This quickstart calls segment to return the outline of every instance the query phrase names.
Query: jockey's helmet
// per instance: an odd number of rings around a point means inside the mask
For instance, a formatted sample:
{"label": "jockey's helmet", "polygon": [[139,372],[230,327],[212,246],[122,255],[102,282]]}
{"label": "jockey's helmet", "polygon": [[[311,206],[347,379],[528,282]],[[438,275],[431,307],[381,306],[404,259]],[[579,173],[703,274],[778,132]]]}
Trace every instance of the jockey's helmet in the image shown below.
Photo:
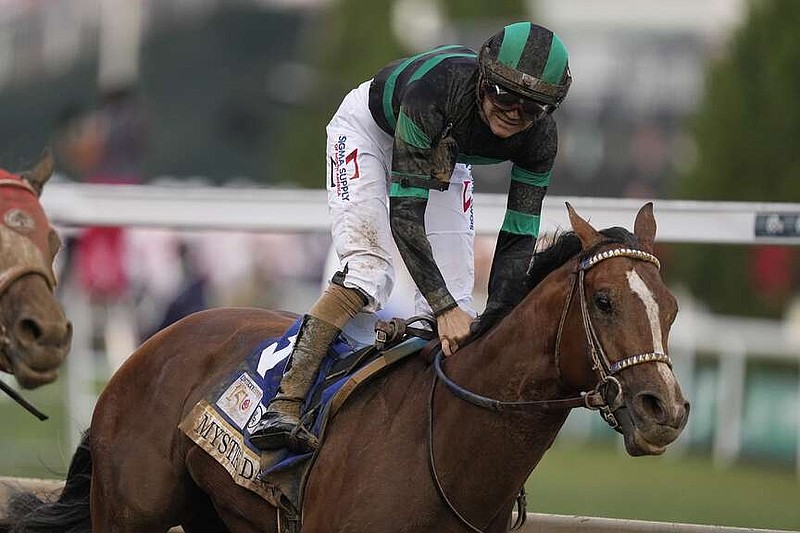
{"label": "jockey's helmet", "polygon": [[554,108],[561,104],[566,96],[572,80],[568,62],[568,52],[560,38],[549,29],[529,22],[518,22],[507,26],[487,40],[480,49],[478,62],[480,71],[479,82],[497,85],[508,91]]}

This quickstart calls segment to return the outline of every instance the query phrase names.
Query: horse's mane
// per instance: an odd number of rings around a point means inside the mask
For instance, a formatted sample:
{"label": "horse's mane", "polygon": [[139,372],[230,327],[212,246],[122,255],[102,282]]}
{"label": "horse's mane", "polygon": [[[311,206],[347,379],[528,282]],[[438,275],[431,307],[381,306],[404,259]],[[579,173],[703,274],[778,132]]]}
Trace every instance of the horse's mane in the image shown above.
{"label": "horse's mane", "polygon": [[[549,274],[560,267],[581,252],[581,242],[573,230],[554,235],[552,244],[540,251],[534,254],[526,276],[524,280],[513,293],[503,295],[503,299],[495,305],[489,306],[479,318],[469,338],[473,339],[488,331],[504,317],[517,305]],[[597,247],[615,243],[634,248],[639,248],[638,238],[626,229],[619,227],[612,227],[599,231],[605,238],[591,249],[584,252],[583,256],[591,255]]]}

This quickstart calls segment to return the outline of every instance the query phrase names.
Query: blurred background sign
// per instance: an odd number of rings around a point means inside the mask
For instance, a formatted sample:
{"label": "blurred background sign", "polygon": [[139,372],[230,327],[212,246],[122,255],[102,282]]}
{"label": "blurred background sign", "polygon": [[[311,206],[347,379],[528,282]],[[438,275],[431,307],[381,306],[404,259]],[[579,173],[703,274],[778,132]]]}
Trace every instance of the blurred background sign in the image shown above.
{"label": "blurred background sign", "polygon": [[787,237],[795,237],[800,236],[800,215],[796,214],[772,213],[760,213],[756,215],[755,230],[756,237],[768,237],[772,238]]}

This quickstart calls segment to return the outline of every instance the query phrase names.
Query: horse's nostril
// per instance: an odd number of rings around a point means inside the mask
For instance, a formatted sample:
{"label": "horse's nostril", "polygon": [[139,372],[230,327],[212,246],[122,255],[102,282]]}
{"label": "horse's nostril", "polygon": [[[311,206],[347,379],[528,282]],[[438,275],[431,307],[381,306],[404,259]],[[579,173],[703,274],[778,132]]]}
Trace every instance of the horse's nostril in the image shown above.
{"label": "horse's nostril", "polygon": [[639,411],[646,416],[652,419],[659,424],[664,424],[668,417],[667,412],[661,400],[657,396],[647,393],[639,393],[635,399],[635,403]]}
{"label": "horse's nostril", "polygon": [[29,319],[21,319],[18,323],[18,336],[21,341],[35,342],[42,337],[42,329],[36,320]]}
{"label": "horse's nostril", "polygon": [[72,325],[69,321],[57,322],[41,322],[35,319],[29,318],[24,318],[17,321],[15,328],[15,333],[19,342],[23,345],[29,346],[38,345],[42,347],[46,347],[60,349],[64,349],[70,344],[72,336]]}

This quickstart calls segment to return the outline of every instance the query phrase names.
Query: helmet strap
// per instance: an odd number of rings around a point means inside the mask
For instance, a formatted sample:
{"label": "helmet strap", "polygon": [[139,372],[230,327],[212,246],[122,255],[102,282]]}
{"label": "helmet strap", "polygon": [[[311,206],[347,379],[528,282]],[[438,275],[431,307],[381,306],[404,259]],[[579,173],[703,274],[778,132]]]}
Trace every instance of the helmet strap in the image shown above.
{"label": "helmet strap", "polygon": [[488,125],[488,120],[484,112],[483,108],[484,96],[482,87],[485,77],[482,69],[479,64],[478,69],[478,77],[476,86],[475,90],[476,98],[476,102],[479,116],[484,123]]}

